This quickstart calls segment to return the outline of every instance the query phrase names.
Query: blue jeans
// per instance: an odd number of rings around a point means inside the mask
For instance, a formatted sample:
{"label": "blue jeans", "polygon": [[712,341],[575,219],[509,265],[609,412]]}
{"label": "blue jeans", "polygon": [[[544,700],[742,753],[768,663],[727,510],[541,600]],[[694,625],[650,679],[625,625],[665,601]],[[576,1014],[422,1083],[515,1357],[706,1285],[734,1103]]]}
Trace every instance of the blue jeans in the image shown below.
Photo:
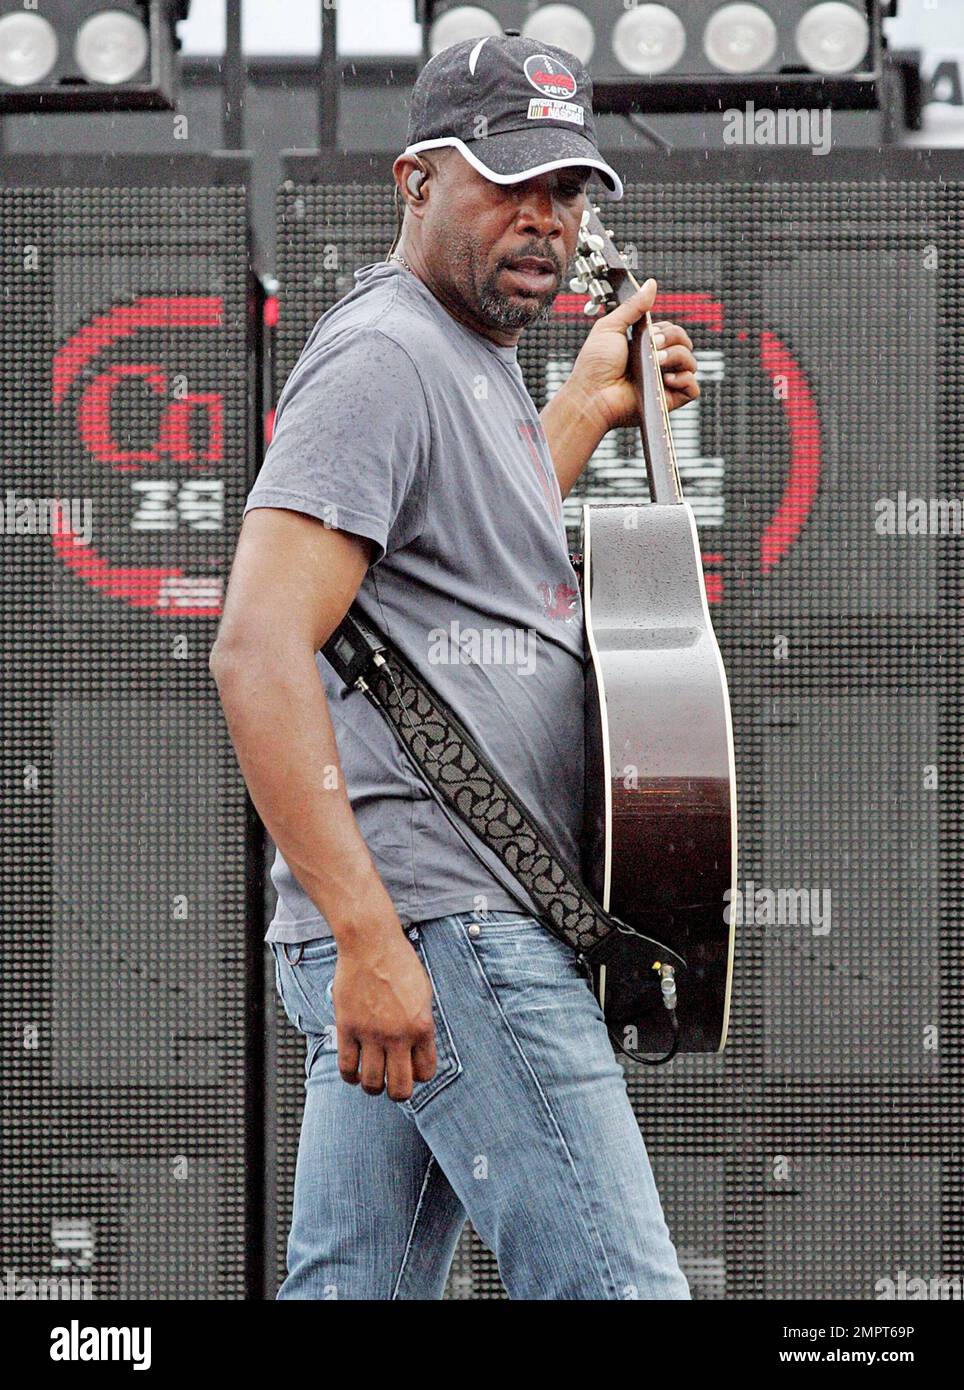
{"label": "blue jeans", "polygon": [[298,1155],[285,1278],[278,1299],[440,1299],[466,1214],[497,1260],[504,1287],[513,1299],[687,1299],[691,1296],[666,1225],[647,1154],[589,977],[575,953],[532,917],[503,911],[462,913],[421,922],[406,930],[432,981],[438,1066],[404,1103],[345,1084],[339,1073],[331,992],[337,946],[331,937],[286,947],[272,942],[278,988],[289,1020],[306,1035],[306,1099]]}

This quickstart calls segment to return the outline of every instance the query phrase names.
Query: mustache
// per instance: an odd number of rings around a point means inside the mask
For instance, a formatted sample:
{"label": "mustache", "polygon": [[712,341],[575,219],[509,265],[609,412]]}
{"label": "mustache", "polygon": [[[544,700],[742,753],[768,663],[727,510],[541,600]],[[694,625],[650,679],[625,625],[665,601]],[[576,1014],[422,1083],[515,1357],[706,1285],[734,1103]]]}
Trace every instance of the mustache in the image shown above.
{"label": "mustache", "polygon": [[561,278],[565,271],[565,266],[551,250],[534,247],[520,252],[512,257],[502,258],[499,263],[499,268],[515,268],[522,262],[533,259],[546,261],[552,266],[555,273]]}

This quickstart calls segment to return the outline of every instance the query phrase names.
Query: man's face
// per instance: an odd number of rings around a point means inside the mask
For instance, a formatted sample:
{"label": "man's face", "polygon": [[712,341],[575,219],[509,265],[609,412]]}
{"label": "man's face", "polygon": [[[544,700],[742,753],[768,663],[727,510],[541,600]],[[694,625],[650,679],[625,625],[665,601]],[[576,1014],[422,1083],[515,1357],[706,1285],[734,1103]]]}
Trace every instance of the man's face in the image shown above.
{"label": "man's face", "polygon": [[527,325],[548,314],[576,246],[590,170],[586,165],[563,168],[517,184],[499,185],[479,174],[455,149],[431,152],[446,158],[433,160],[434,187],[422,221],[422,247],[441,289],[484,329],[515,338]]}

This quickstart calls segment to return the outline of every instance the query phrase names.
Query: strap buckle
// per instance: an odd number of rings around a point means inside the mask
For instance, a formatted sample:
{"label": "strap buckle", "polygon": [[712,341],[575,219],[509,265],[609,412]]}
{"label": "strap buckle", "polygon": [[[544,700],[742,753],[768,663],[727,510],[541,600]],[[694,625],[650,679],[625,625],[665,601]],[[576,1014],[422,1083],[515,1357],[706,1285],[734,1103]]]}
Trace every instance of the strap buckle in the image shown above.
{"label": "strap buckle", "polygon": [[376,658],[385,652],[386,648],[365,626],[354,618],[349,611],[320,650],[345,686],[342,697],[346,697],[353,689],[367,690],[367,682],[365,678]]}

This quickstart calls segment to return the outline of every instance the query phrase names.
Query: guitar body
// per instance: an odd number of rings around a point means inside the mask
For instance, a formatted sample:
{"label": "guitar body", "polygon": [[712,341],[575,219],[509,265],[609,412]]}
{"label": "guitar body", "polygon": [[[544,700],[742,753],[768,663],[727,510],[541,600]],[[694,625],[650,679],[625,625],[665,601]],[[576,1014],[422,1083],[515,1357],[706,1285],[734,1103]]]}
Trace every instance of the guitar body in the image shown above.
{"label": "guitar body", "polygon": [[[736,792],[732,734],[725,673],[708,612],[695,521],[688,503],[589,503],[583,507],[582,587],[587,655],[586,710],[586,800],[583,877],[602,905],[628,926],[656,936],[687,961],[677,974],[679,1051],[722,1051],[727,1035],[734,929],[725,919],[726,890],[736,887]],[[664,1053],[672,1036],[659,992],[653,989],[653,962],[631,935],[614,931],[591,960],[596,992],[610,1028],[641,1053]]]}

